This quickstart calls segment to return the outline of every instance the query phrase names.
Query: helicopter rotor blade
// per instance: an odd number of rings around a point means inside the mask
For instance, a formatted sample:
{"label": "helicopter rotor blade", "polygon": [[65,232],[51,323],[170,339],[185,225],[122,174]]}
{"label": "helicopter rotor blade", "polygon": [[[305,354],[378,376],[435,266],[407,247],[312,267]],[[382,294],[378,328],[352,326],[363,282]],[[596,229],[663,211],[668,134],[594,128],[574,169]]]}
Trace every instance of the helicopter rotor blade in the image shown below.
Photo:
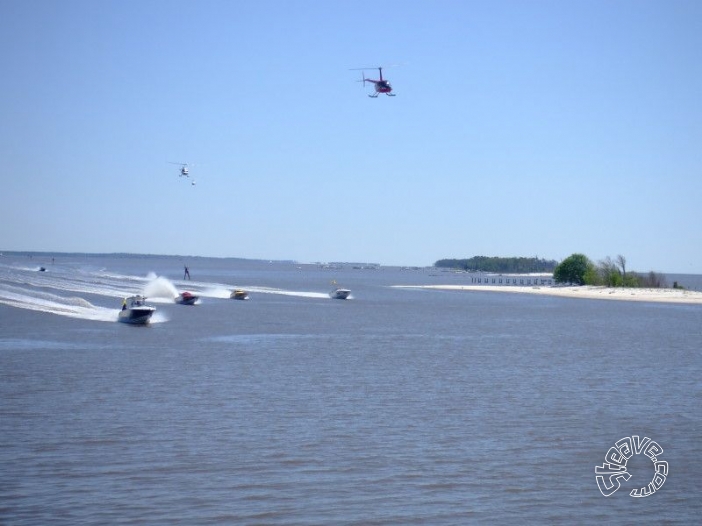
{"label": "helicopter rotor blade", "polygon": [[380,68],[385,69],[397,67],[402,66],[408,64],[406,63],[392,63],[392,64],[377,66],[370,67],[356,68],[350,68],[350,70],[376,70]]}

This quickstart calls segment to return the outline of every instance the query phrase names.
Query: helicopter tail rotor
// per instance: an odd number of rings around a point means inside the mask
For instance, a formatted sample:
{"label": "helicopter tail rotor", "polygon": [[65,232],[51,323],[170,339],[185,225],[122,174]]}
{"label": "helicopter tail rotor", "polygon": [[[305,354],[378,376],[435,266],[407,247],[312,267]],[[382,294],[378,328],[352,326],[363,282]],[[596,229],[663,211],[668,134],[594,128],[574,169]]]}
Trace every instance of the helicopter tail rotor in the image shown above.
{"label": "helicopter tail rotor", "polygon": [[365,82],[369,81],[370,80],[365,77],[365,69],[367,68],[353,68],[350,70],[360,70],[362,75],[360,80],[357,80],[357,82],[361,82],[365,87]]}

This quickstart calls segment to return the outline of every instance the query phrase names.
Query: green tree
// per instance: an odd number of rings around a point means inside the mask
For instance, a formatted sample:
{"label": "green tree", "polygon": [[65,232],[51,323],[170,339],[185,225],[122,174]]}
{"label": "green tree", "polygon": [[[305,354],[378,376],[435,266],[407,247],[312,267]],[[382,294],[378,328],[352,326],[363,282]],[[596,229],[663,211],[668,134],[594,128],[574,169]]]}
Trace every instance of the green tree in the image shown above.
{"label": "green tree", "polygon": [[602,285],[602,279],[599,272],[597,266],[591,265],[586,271],[584,275],[584,280],[585,284],[590,285]]}
{"label": "green tree", "polygon": [[473,271],[505,273],[552,272],[557,265],[557,261],[541,259],[537,257],[532,258],[520,257],[497,257],[475,256],[468,259],[443,259],[436,262],[433,266],[443,268],[453,268],[468,271]]}
{"label": "green tree", "polygon": [[642,287],[642,283],[640,277],[635,273],[629,272],[623,280],[623,287],[629,287],[633,288]]}
{"label": "green tree", "polygon": [[554,278],[557,283],[571,283],[579,285],[589,284],[587,278],[591,279],[593,273],[594,265],[585,255],[576,253],[563,260],[554,270]]}
{"label": "green tree", "polygon": [[618,266],[609,256],[603,260],[599,262],[599,269],[603,284],[608,287],[621,287],[624,283],[623,275]]}

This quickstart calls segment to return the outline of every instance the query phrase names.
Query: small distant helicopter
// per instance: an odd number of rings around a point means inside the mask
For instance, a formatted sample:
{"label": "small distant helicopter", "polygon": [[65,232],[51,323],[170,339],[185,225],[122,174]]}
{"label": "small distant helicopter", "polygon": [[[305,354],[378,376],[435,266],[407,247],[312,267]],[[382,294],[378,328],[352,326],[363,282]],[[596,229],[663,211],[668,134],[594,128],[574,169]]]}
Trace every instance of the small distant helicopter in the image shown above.
{"label": "small distant helicopter", "polygon": [[[180,165],[181,167],[179,177],[188,177],[189,179],[189,172],[188,163],[170,162],[168,163],[173,164]],[[190,184],[195,185],[196,183],[193,179]]]}
{"label": "small distant helicopter", "polygon": [[[354,68],[354,70],[362,70],[362,80],[358,82],[363,82],[365,87],[365,82],[370,82],[374,84],[375,93],[368,96],[372,98],[377,98],[379,94],[383,93],[389,96],[396,96],[392,93],[392,88],[388,80],[383,79],[382,72],[382,67],[375,68]],[[378,69],[379,73],[379,80],[370,79],[365,77],[365,70],[369,69]]]}

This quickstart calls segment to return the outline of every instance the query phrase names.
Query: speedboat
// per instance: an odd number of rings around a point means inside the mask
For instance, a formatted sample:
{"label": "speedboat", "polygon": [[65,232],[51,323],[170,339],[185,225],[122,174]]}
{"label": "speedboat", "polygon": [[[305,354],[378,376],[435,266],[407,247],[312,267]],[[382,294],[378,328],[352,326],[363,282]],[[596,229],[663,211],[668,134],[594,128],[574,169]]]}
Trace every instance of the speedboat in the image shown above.
{"label": "speedboat", "polygon": [[138,295],[125,298],[122,305],[122,309],[119,313],[118,321],[125,323],[139,325],[143,325],[148,324],[152,315],[156,309],[145,304],[145,298],[139,295]]}
{"label": "speedboat", "polygon": [[199,297],[189,292],[185,291],[178,295],[175,299],[175,303],[183,305],[194,305],[198,301]]}
{"label": "speedboat", "polygon": [[330,290],[329,296],[333,299],[340,299],[344,300],[348,298],[351,293],[352,292],[348,289],[340,288],[336,288],[331,291]]}
{"label": "speedboat", "polygon": [[230,299],[245,300],[249,299],[249,295],[247,291],[240,289],[236,289],[230,293]]}

